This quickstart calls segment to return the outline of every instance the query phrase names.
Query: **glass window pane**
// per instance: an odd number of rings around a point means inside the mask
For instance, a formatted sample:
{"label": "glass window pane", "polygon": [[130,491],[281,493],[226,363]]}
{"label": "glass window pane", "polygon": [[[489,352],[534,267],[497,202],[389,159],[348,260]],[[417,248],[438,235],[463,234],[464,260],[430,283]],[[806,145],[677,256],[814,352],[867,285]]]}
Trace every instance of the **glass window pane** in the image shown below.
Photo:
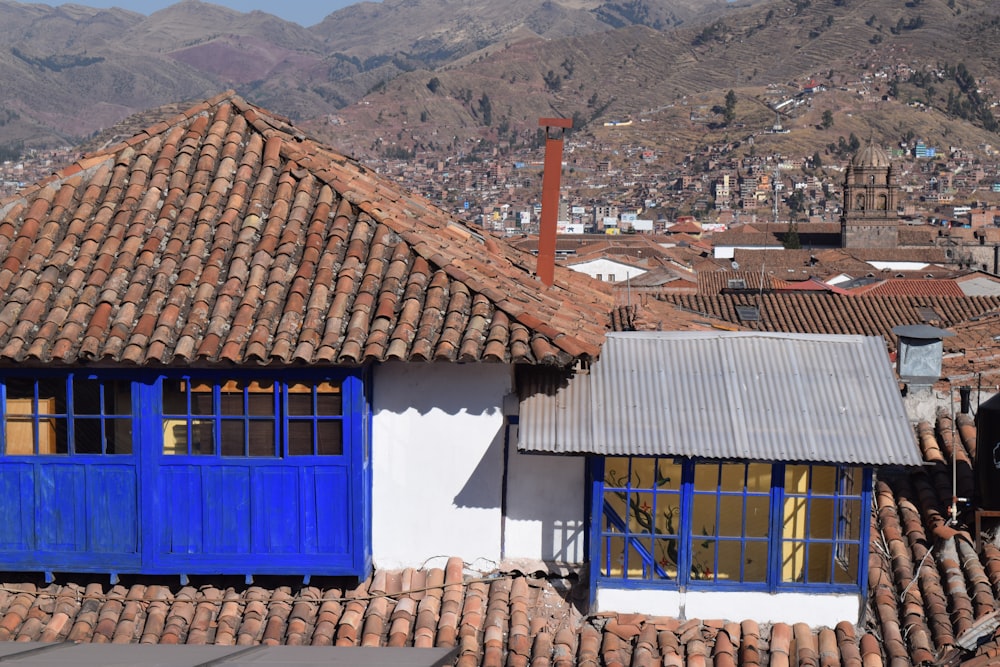
{"label": "glass window pane", "polygon": [[807,492],[808,488],[809,466],[803,465],[790,465],[785,466],[785,482],[784,486],[787,493],[796,493],[803,494]]}
{"label": "glass window pane", "polygon": [[75,378],[73,381],[73,410],[76,415],[102,415],[101,404],[103,389],[102,383],[96,380],[90,379],[81,379]]}
{"label": "glass window pane", "polygon": [[721,489],[727,491],[742,491],[745,487],[745,466],[742,464],[735,464],[730,463],[721,465]]}
{"label": "glass window pane", "polygon": [[38,380],[38,391],[39,403],[38,408],[40,414],[66,414],[67,410],[66,389],[66,381],[61,379],[42,379]]}
{"label": "glass window pane", "polygon": [[830,543],[810,543],[808,551],[809,557],[807,581],[817,583],[830,583],[831,571],[833,552],[833,545]]}
{"label": "glass window pane", "polygon": [[186,383],[180,381],[164,379],[162,382],[162,395],[161,397],[164,414],[173,415],[183,415],[187,413]]}
{"label": "glass window pane", "polygon": [[829,539],[833,539],[836,522],[834,519],[834,500],[831,498],[813,498],[811,502],[811,507],[809,527],[809,534],[811,538]]}
{"label": "glass window pane", "polygon": [[657,460],[657,487],[662,490],[679,490],[682,478],[682,466],[680,462],[670,459],[662,458]]}
{"label": "glass window pane", "polygon": [[625,537],[603,537],[602,542],[603,549],[601,561],[601,567],[604,574],[608,576],[621,577],[624,575],[624,565]]}
{"label": "glass window pane", "polygon": [[249,456],[272,457],[277,455],[276,446],[275,430],[276,424],[273,420],[254,420],[249,423]]}
{"label": "glass window pane", "polygon": [[245,424],[242,420],[230,420],[221,421],[221,426],[220,451],[223,456],[245,456],[246,435]]}
{"label": "glass window pane", "polygon": [[628,578],[633,579],[649,578],[653,575],[652,568],[652,564],[645,562],[639,550],[640,545],[645,552],[649,553],[651,544],[649,538],[632,538],[627,541],[628,546],[624,564]]}
{"label": "glass window pane", "polygon": [[132,454],[132,423],[131,419],[113,419],[105,421],[106,445],[106,454],[112,454],[125,455]]}
{"label": "glass window pane", "polygon": [[273,393],[251,393],[248,397],[249,415],[259,417],[273,417],[275,414],[275,397]]}
{"label": "glass window pane", "polygon": [[807,513],[807,502],[805,497],[786,497],[784,502],[783,515],[783,530],[782,534],[785,539],[803,539],[806,535]]}
{"label": "glass window pane", "polygon": [[834,568],[835,582],[842,584],[849,584],[856,583],[858,574],[859,560],[858,556],[859,548],[857,545],[840,545],[837,555],[837,562]]}
{"label": "glass window pane", "polygon": [[655,459],[651,458],[642,458],[638,457],[631,459],[631,475],[630,479],[632,488],[644,488],[649,489],[653,486],[656,472]]}
{"label": "glass window pane", "polygon": [[[9,455],[33,455],[35,451],[35,432],[33,420],[29,417],[17,416],[7,416],[5,434],[6,448],[5,453]],[[20,402],[26,399],[13,399]]]}
{"label": "glass window pane", "polygon": [[718,561],[717,565],[718,569],[714,573],[715,580],[740,581],[741,572],[742,550],[742,545],[740,541],[720,541],[718,548]]}
{"label": "glass window pane", "polygon": [[750,463],[747,467],[747,490],[751,492],[760,493],[769,493],[771,485],[771,475],[772,467],[770,463]]}
{"label": "glass window pane", "polygon": [[674,493],[658,493],[656,500],[656,508],[657,512],[655,524],[656,532],[662,535],[677,535],[680,528],[680,494]]}
{"label": "glass window pane", "polygon": [[692,529],[696,540],[698,535],[714,535],[716,528],[716,504],[719,497],[714,495],[698,494],[694,498],[692,517]]}
{"label": "glass window pane", "polygon": [[318,422],[317,426],[318,430],[317,455],[341,455],[343,452],[343,422],[339,420],[326,420]]}
{"label": "glass window pane", "polygon": [[812,471],[811,490],[813,494],[828,495],[833,495],[837,490],[837,467],[825,465],[812,466]]}
{"label": "glass window pane", "polygon": [[695,467],[694,486],[695,490],[715,491],[718,487],[719,475],[719,464],[697,463]]}
{"label": "glass window pane", "polygon": [[802,542],[783,541],[782,546],[782,582],[800,582],[804,581],[805,560],[805,544]]}
{"label": "glass window pane", "polygon": [[288,424],[288,454],[294,456],[309,455],[313,455],[314,431],[312,421],[302,420],[290,420]]}
{"label": "glass window pane", "polygon": [[743,497],[735,495],[725,495],[720,497],[719,501],[720,505],[718,535],[731,536],[738,537],[743,534]]}
{"label": "glass window pane", "polygon": [[75,452],[81,454],[99,454],[103,453],[103,429],[102,420],[98,418],[83,418],[77,417],[74,421],[75,439],[74,444]]}
{"label": "glass window pane", "polygon": [[220,404],[221,414],[225,416],[241,416],[246,414],[244,406],[244,394],[241,392],[222,392],[220,395]]}
{"label": "glass window pane", "polygon": [[679,552],[677,539],[656,539],[654,542],[654,558],[660,571],[669,579],[675,579],[678,571],[677,564],[678,556]]}
{"label": "glass window pane", "polygon": [[215,453],[214,421],[209,420],[193,420],[191,423],[191,431],[192,439],[190,445],[190,454],[201,455],[211,455]]}
{"label": "glass window pane", "polygon": [[648,534],[652,532],[653,517],[652,496],[652,492],[634,492],[629,494],[629,515],[628,528],[631,532]]}
{"label": "glass window pane", "polygon": [[769,510],[770,500],[769,496],[748,496],[746,499],[746,517],[745,522],[746,530],[745,534],[749,537],[765,537],[769,535],[770,531],[769,519],[770,521]]}
{"label": "glass window pane", "polygon": [[745,543],[744,556],[744,582],[765,582],[767,577],[767,565],[768,543],[765,541],[753,541]]}
{"label": "glass window pane", "polygon": [[6,381],[6,395],[7,397],[6,410],[7,415],[31,415],[33,412],[34,386],[34,381],[30,380],[15,378],[11,378]]}
{"label": "glass window pane", "polygon": [[629,459],[621,457],[608,457],[605,461],[604,483],[606,487],[623,488],[627,485],[629,473]]}
{"label": "glass window pane", "polygon": [[862,518],[861,509],[861,502],[857,499],[846,499],[841,501],[841,524],[842,528],[838,537],[842,539],[856,540],[860,540],[861,522]]}

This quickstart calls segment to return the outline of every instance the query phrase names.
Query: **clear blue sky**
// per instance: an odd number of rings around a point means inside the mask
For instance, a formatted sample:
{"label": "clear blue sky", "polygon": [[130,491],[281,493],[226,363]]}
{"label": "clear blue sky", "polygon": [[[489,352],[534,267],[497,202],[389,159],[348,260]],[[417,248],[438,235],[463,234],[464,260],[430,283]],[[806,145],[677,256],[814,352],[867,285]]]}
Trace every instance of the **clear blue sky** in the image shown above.
{"label": "clear blue sky", "polygon": [[[318,23],[329,14],[349,4],[354,4],[357,0],[205,0],[216,4],[226,6],[242,12],[248,12],[259,9],[304,26],[310,26]],[[95,7],[118,7],[146,14],[154,12],[176,3],[179,0],[75,0],[74,4]],[[55,5],[66,4],[57,0],[42,0],[44,4]]]}

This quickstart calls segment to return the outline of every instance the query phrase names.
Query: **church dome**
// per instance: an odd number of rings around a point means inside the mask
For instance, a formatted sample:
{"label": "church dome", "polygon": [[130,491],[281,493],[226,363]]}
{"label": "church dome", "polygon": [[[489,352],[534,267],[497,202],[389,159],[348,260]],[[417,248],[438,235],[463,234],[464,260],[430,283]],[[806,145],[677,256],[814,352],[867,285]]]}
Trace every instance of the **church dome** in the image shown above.
{"label": "church dome", "polygon": [[888,153],[869,139],[868,144],[856,153],[851,162],[852,166],[859,167],[889,167],[890,163],[890,159]]}

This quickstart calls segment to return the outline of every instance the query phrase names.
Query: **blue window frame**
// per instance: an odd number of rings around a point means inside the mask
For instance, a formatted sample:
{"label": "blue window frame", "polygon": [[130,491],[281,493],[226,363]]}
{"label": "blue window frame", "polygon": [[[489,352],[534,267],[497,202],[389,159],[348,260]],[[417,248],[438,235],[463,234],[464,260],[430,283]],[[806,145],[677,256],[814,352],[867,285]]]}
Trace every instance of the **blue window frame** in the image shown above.
{"label": "blue window frame", "polygon": [[0,386],[0,399],[4,409],[0,411],[2,447],[1,451],[7,456],[65,454],[132,454],[132,400],[130,383],[100,378],[84,373],[69,373],[54,377],[9,377]]}
{"label": "blue window frame", "polygon": [[0,374],[0,495],[0,569],[193,574],[200,573],[336,575],[366,576],[371,566],[370,374],[363,369],[284,369],[280,371],[166,372],[108,370],[99,372],[10,369]]}
{"label": "blue window frame", "polygon": [[669,457],[609,457],[592,461],[593,503],[591,548],[596,580],[630,586],[703,587],[769,591],[796,590],[855,592],[862,590],[867,566],[868,523],[865,519],[870,502],[871,469],[853,466],[733,461],[709,461]]}
{"label": "blue window frame", "polygon": [[338,381],[306,382],[285,382],[268,379],[251,379],[208,381],[189,376],[165,378],[162,383],[164,455],[216,455],[241,457],[330,456],[343,454],[344,423],[342,387]]}

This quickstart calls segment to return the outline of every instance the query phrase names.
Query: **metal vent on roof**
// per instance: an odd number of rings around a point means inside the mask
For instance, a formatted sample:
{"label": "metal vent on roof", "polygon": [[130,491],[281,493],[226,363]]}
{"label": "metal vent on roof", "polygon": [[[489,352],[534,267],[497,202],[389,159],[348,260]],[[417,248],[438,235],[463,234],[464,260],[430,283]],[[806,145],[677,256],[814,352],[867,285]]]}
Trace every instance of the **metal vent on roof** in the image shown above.
{"label": "metal vent on roof", "polygon": [[745,279],[740,278],[738,279],[727,279],[727,287],[730,289],[747,289],[747,284]]}
{"label": "metal vent on roof", "polygon": [[934,308],[925,306],[923,307],[917,307],[917,312],[922,322],[928,322],[941,321],[941,317]]}
{"label": "metal vent on roof", "polygon": [[744,322],[756,322],[760,320],[759,307],[752,305],[737,305],[736,308],[737,314],[740,320]]}

